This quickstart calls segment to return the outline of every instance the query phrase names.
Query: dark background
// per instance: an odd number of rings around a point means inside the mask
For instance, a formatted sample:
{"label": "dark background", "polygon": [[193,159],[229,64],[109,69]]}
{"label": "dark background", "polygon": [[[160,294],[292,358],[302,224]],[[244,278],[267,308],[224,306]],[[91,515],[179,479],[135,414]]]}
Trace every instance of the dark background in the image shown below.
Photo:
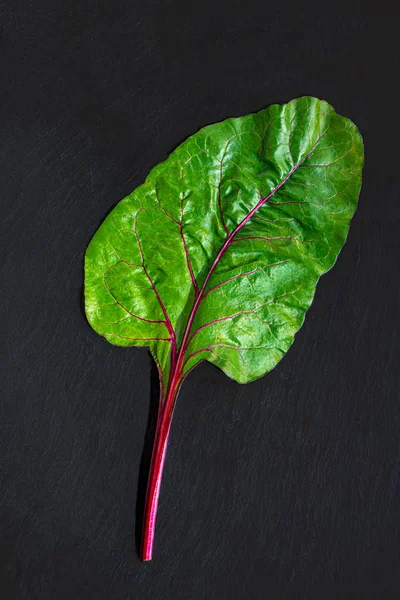
{"label": "dark background", "polygon": [[[398,599],[400,580],[400,487],[399,316],[399,98],[394,89],[399,74],[397,15],[382,3],[267,2],[118,1],[66,2],[10,0],[0,4],[0,147],[2,271],[2,394],[0,466],[1,600],[127,600]],[[291,350],[274,371],[255,383],[240,387],[209,364],[200,365],[185,382],[176,411],[162,486],[154,561],[140,563],[137,548],[149,457],[157,381],[147,350],[114,348],[91,330],[82,311],[83,255],[88,242],[111,207],[143,181],[148,171],[189,135],[209,123],[255,111],[306,94],[322,97],[357,124],[365,139],[366,163],[360,203],[346,244],[334,269],[319,282],[316,299]]]}

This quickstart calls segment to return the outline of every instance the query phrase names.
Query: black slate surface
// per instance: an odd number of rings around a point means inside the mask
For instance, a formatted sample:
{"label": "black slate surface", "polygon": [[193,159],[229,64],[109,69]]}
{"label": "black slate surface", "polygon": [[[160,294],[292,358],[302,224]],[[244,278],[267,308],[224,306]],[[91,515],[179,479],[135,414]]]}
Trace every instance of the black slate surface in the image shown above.
{"label": "black slate surface", "polygon": [[[398,99],[394,86],[399,68],[396,9],[382,3],[308,3],[155,1],[79,2],[7,0],[0,3],[0,165],[2,296],[0,499],[0,597],[4,600],[131,600],[394,599],[399,597],[400,523],[399,280],[399,236]],[[196,369],[184,384],[173,424],[161,495],[154,562],[140,563],[137,548],[150,448],[157,381],[147,350],[111,347],[88,327],[82,308],[82,262],[86,244],[112,206],[144,180],[148,171],[184,139],[204,125],[306,94],[324,98],[357,123],[365,139],[366,165],[360,204],[346,245],[334,269],[321,279],[313,306],[291,350],[274,371],[261,380],[241,388],[207,363]]]}

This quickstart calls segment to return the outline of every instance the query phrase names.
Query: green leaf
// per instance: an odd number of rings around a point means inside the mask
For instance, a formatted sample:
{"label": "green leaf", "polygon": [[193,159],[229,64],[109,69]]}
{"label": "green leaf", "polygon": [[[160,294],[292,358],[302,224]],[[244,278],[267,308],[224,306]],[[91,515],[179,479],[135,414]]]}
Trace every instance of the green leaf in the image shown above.
{"label": "green leaf", "polygon": [[287,352],[313,299],[318,278],[332,267],[345,240],[360,190],[363,161],[363,144],[358,130],[350,120],[338,115],[328,103],[311,97],[303,97],[282,105],[274,105],[257,113],[207,126],[181,144],[167,159],[152,170],[144,183],[118,204],[102,224],[88,246],[85,263],[85,292],[87,317],[93,328],[113,344],[128,346],[148,346],[158,365],[163,389],[159,421],[168,405],[172,412],[180,384],[188,372],[203,359],[211,362],[239,383],[250,382],[271,370]]}
{"label": "green leaf", "polygon": [[182,373],[205,359],[217,365],[230,377],[241,383],[256,379],[272,369],[287,351],[311,303],[319,276],[332,266],[346,237],[350,219],[354,212],[360,188],[363,159],[362,141],[355,126],[349,120],[337,115],[328,104],[313,98],[301,98],[283,106],[275,105],[258,113],[205,127],[186,141],[162,163],[151,171],[145,183],[120,202],[103,223],[89,245],[86,255],[86,308],[89,321],[94,329],[114,344],[126,346],[149,346],[163,372],[164,382],[167,383],[172,363],[171,351],[180,346],[194,309]]}

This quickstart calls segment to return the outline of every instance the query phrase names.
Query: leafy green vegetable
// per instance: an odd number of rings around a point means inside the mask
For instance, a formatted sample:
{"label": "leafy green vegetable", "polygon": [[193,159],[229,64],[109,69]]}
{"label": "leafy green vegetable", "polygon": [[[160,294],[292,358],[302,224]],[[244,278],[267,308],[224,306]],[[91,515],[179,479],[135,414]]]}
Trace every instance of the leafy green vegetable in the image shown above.
{"label": "leafy green vegetable", "polygon": [[257,113],[207,126],[181,144],[167,159],[152,170],[144,183],[119,203],[102,224],[88,246],[85,263],[85,291],[87,316],[91,326],[111,343],[124,346],[148,346],[158,366],[160,375],[161,393],[157,430],[150,474],[144,524],[142,559],[151,560],[159,488],[172,415],[180,385],[189,371],[202,360],[208,360],[239,383],[250,382],[271,370],[287,352],[313,298],[318,278],[332,267],[345,240],[360,190],[363,161],[363,144],[357,129],[351,121],[336,114],[330,104],[311,97],[303,97],[282,105],[274,105]]}

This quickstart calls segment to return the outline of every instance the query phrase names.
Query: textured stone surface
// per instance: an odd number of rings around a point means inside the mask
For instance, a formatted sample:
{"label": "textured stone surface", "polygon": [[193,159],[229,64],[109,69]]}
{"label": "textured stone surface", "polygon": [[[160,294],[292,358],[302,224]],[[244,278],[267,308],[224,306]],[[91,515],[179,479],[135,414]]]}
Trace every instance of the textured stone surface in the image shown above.
{"label": "textured stone surface", "polygon": [[[77,4],[6,0],[1,6],[0,198],[1,206],[2,301],[0,494],[1,600],[148,600],[374,599],[398,598],[400,459],[399,455],[398,302],[398,122],[393,118],[396,20],[381,7],[368,15],[365,6],[349,7],[346,12],[316,2],[279,6],[248,2],[223,6],[176,2]],[[149,401],[159,392],[157,378],[145,349],[112,347],[94,333],[85,320],[82,306],[83,256],[88,242],[111,207],[143,181],[150,168],[200,126],[233,115],[240,115],[305,94],[326,98],[341,113],[353,119],[363,134],[367,153],[363,189],[348,240],[333,271],[320,282],[316,299],[290,352],[268,376],[242,388],[208,364],[199,365],[183,387],[174,419],[163,482],[154,562],[139,563],[136,544],[150,451]]]}

